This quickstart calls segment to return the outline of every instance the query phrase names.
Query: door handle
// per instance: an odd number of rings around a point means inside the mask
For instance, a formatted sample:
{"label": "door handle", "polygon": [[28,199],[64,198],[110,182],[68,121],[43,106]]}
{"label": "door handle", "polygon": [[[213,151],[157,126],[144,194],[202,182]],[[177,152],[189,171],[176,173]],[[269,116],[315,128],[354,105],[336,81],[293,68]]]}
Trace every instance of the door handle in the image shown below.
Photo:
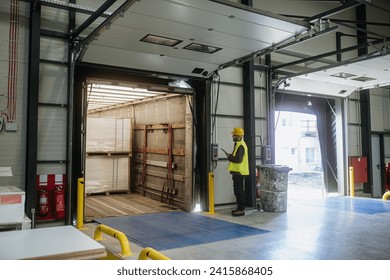
{"label": "door handle", "polygon": [[380,165],[378,163],[376,166],[378,170],[380,169]]}

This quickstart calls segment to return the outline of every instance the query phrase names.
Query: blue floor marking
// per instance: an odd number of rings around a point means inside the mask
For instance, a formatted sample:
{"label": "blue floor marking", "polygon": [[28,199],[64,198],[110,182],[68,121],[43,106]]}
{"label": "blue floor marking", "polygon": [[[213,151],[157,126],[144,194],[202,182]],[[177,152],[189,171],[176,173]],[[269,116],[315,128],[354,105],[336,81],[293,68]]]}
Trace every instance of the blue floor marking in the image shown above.
{"label": "blue floor marking", "polygon": [[115,217],[95,219],[96,222],[106,225],[122,232],[131,240],[141,246],[146,247],[151,247],[157,250],[164,250],[202,244],[207,243],[266,233],[269,231],[207,217],[192,213],[180,212],[165,212],[163,213]]}
{"label": "blue floor marking", "polygon": [[390,202],[379,199],[364,198],[350,197],[330,197],[332,198],[327,198],[320,202],[319,205],[330,209],[342,211],[347,211],[360,213],[365,214],[376,214],[390,211]]}

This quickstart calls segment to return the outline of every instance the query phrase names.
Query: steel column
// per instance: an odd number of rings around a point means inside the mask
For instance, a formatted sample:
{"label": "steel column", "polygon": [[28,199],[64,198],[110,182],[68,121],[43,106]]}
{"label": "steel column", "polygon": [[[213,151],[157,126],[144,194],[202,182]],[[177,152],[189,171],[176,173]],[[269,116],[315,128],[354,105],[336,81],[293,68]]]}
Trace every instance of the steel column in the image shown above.
{"label": "steel column", "polygon": [[[363,193],[371,193],[372,191],[371,187],[372,179],[371,168],[372,164],[371,155],[371,122],[370,103],[370,99],[369,90],[361,90],[360,93],[360,104],[361,108],[360,112],[361,126],[362,156],[366,156],[368,159],[368,166],[369,164],[368,172],[369,182],[363,184]],[[356,7],[356,18],[357,22],[361,22],[357,26],[357,44],[359,45],[367,43],[367,33],[361,30],[365,30],[368,28],[364,22],[366,21],[366,8],[365,4],[360,6]],[[362,47],[357,50],[359,57],[364,56],[368,53],[367,47]]]}
{"label": "steel column", "polygon": [[256,202],[255,188],[256,182],[256,172],[255,143],[255,101],[254,78],[254,61],[250,61],[243,64],[243,86],[244,120],[244,128],[245,134],[244,138],[248,148],[248,157],[250,174],[245,178],[245,186],[246,206],[254,206]]}
{"label": "steel column", "polygon": [[[250,174],[245,178],[245,198],[247,206],[254,207],[256,203],[255,184],[256,186],[256,173],[255,142],[255,110],[254,69],[254,64],[253,60],[243,63],[243,92],[244,114],[244,128],[245,134],[244,138],[248,148],[248,157]],[[249,6],[253,6],[253,0],[241,0],[242,4]]]}
{"label": "steel column", "polygon": [[39,77],[40,49],[40,37],[41,15],[41,6],[39,2],[34,5],[30,3],[30,19],[29,42],[29,53],[28,76],[28,87],[27,110],[27,122],[26,145],[26,162],[25,185],[26,198],[25,201],[25,213],[30,219],[32,215],[31,211],[36,205],[36,187],[37,159],[38,115]]}
{"label": "steel column", "polygon": [[[67,126],[68,128],[66,134],[67,139],[66,144],[66,171],[67,177],[66,200],[66,207],[65,224],[69,225],[74,223],[77,218],[77,203],[73,203],[78,201],[77,196],[78,192],[73,189],[72,186],[78,186],[78,180],[81,176],[81,174],[77,174],[73,172],[73,166],[74,162],[72,154],[74,149],[77,145],[71,145],[71,143],[76,143],[72,139],[73,135],[74,113],[74,97],[73,99],[74,91],[74,54],[70,51],[73,46],[73,42],[70,40],[68,40],[67,69]],[[70,34],[75,28],[76,24],[76,12],[70,9],[69,14],[68,30]],[[75,4],[76,0],[70,0],[68,4]],[[73,174],[77,175],[74,178]]]}
{"label": "steel column", "polygon": [[[267,55],[265,58],[266,64],[268,66],[267,75],[267,87],[266,85],[267,91],[266,95],[267,109],[268,124],[267,131],[268,132],[267,139],[267,143],[265,144],[271,145],[272,149],[271,150],[271,163],[275,163],[275,147],[274,149],[275,143],[275,115],[274,117],[275,111],[275,91],[273,90],[272,81],[274,78],[274,73],[271,67],[272,65],[271,59],[271,55]],[[263,162],[264,164],[264,160],[263,158]]]}

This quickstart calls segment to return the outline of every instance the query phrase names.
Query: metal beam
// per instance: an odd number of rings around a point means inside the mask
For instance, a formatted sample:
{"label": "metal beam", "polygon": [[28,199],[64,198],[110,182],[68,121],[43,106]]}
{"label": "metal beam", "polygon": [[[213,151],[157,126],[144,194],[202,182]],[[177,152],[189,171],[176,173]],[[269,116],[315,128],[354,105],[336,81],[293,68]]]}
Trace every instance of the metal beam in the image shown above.
{"label": "metal beam", "polygon": [[316,60],[326,57],[350,51],[357,50],[368,47],[370,45],[374,45],[390,41],[390,37],[389,37],[382,39],[378,39],[371,42],[362,43],[355,46],[349,47],[342,49],[333,51],[318,55],[295,61],[283,64],[273,67],[274,71],[275,70],[289,66],[290,66]]}
{"label": "metal beam", "polygon": [[[33,0],[35,1],[27,0],[20,0],[18,1],[25,2],[31,4],[31,2],[41,3],[40,4],[41,6],[45,6],[60,9],[67,10],[71,12],[76,12],[86,14],[93,14],[96,10],[92,8],[76,4],[74,1],[70,0],[70,3],[62,1],[56,0]],[[111,13],[110,12],[106,12],[101,16],[103,17],[107,17],[111,15]]]}
{"label": "metal beam", "polygon": [[[245,134],[244,138],[248,148],[248,152],[249,174],[245,179],[245,196],[246,206],[255,207],[256,203],[256,195],[255,191],[256,181],[256,175],[255,173],[256,167],[255,148],[256,150],[255,141],[255,92],[254,87],[255,83],[254,74],[254,64],[253,59],[249,61],[244,63],[243,66],[243,92],[244,114],[244,128]],[[253,0],[241,0],[242,4],[249,6],[253,6]]]}
{"label": "metal beam", "polygon": [[26,143],[26,162],[25,185],[26,198],[25,201],[25,213],[31,220],[32,216],[32,209],[35,209],[36,205],[36,186],[37,164],[37,153],[38,131],[38,109],[39,83],[40,79],[39,75],[40,57],[40,38],[41,16],[41,6],[39,2],[34,5],[30,5],[29,53],[28,74],[27,122]]}
{"label": "metal beam", "polygon": [[320,19],[321,19],[334,15],[338,13],[343,12],[348,9],[353,8],[363,4],[356,1],[351,1],[347,2],[341,6],[327,11],[316,15],[305,19],[305,21],[310,22],[316,21]]}
{"label": "metal beam", "polygon": [[125,12],[126,11],[136,2],[139,0],[127,0],[114,12],[113,12],[111,16],[104,20],[104,22],[102,23],[84,39],[72,48],[71,52],[77,52],[81,50],[83,47],[83,49],[79,55],[78,60],[81,60],[83,56],[85,51],[84,47],[97,38],[103,31],[107,29],[107,26],[109,26],[118,19],[118,18],[123,16]]}
{"label": "metal beam", "polygon": [[[74,124],[74,91],[74,54],[70,51],[73,46],[73,42],[68,39],[67,64],[67,126],[68,128],[66,132],[66,174],[67,178],[66,199],[66,207],[65,224],[72,225],[76,219],[77,199],[77,191],[75,191],[78,177],[74,176],[74,172],[73,168],[75,164],[75,161],[72,155],[77,144],[73,139],[73,130],[76,130],[77,125]],[[69,10],[68,33],[70,33],[75,30],[76,22],[76,12],[73,10]],[[76,0],[69,0],[69,5],[76,5]]]}
{"label": "metal beam", "polygon": [[335,31],[339,27],[335,26],[318,32],[308,36],[291,41],[291,38],[285,41],[278,44],[257,52],[255,52],[245,56],[226,63],[219,66],[218,70],[222,70],[222,69],[226,68],[249,61],[250,61],[257,57],[264,56],[265,56],[272,53],[292,46],[303,42],[309,40],[316,38],[319,36]]}
{"label": "metal beam", "polygon": [[380,10],[380,11],[384,11],[388,13],[390,13],[390,9],[386,8],[373,4],[371,0],[354,0],[363,4],[369,5]]}
{"label": "metal beam", "polygon": [[[387,36],[374,32],[367,30],[367,28],[362,28],[358,26],[363,26],[367,27],[367,24],[364,22],[359,21],[356,25],[352,25],[340,22],[339,21],[339,25],[341,25],[349,28],[354,29],[360,32],[360,34],[369,34],[376,36],[376,38],[383,38]],[[363,35],[365,36],[367,35]]]}
{"label": "metal beam", "polygon": [[102,4],[89,18],[85,21],[75,30],[70,34],[70,39],[76,38],[79,35],[89,26],[98,18],[102,16],[108,9],[108,8],[114,4],[117,0],[108,0]]}
{"label": "metal beam", "polygon": [[329,33],[337,30],[338,28],[338,26],[335,26],[331,27],[321,31],[319,31],[315,33],[302,38],[296,39],[296,40],[285,44],[279,45],[275,48],[275,52],[279,50],[287,48],[300,43],[310,40]]}
{"label": "metal beam", "polygon": [[[383,57],[382,53],[375,52],[370,54],[369,54],[355,58],[339,62],[334,63],[334,64],[316,68],[305,71],[300,72],[291,74],[282,78],[283,79],[279,79],[279,81],[275,87],[279,86],[280,83],[287,79],[312,73],[337,67],[342,66],[367,60],[372,59],[379,57]],[[277,73],[281,73],[278,70]]]}

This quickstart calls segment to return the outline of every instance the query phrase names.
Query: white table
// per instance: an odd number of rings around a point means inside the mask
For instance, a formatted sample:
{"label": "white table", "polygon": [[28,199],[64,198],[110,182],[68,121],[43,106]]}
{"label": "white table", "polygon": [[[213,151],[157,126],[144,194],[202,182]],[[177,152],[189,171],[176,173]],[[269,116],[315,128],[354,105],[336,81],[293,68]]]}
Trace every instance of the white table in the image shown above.
{"label": "white table", "polygon": [[55,227],[32,229],[0,232],[0,259],[6,260],[29,259],[40,259],[44,260],[55,259],[59,260],[74,259],[97,259],[105,257],[107,253],[104,246],[72,226],[61,226]]}

